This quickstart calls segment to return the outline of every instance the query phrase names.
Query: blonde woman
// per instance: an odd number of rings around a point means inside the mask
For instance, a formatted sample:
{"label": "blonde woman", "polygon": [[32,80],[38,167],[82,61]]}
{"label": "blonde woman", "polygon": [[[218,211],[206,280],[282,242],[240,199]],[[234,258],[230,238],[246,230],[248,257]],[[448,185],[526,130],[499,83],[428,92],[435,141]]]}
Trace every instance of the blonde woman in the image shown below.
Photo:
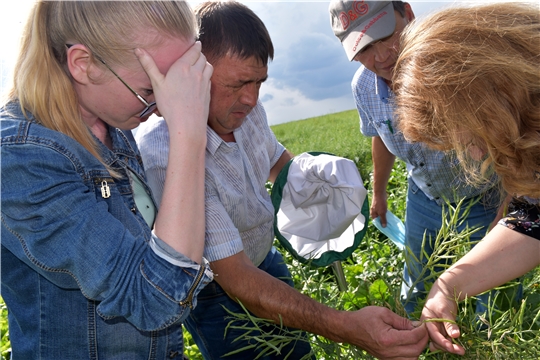
{"label": "blonde woman", "polygon": [[[14,84],[1,110],[2,210],[2,295],[8,307],[10,335],[13,359],[158,359],[182,357],[183,349],[181,322],[195,305],[196,295],[213,277],[202,255],[204,240],[204,159],[210,83],[212,68],[201,53],[201,43],[196,43],[197,25],[191,9],[185,2],[39,1],[35,5],[28,20],[14,74]],[[142,162],[131,131],[158,109],[170,128],[171,155],[160,213],[156,214],[152,195],[146,182]]]}
{"label": "blonde woman", "polygon": [[[435,13],[409,29],[404,36],[401,53],[395,69],[394,79],[400,128],[409,140],[424,142],[437,149],[447,150],[454,149],[459,156],[470,164],[471,181],[480,181],[494,171],[499,176],[502,188],[513,197],[506,217],[501,220],[474,249],[441,275],[430,292],[422,314],[423,319],[435,318],[456,319],[457,301],[475,295],[518,277],[540,264],[540,16],[538,6],[514,3],[498,3],[491,5],[451,8]],[[460,335],[458,327],[451,322],[427,324],[433,348],[464,355],[464,349],[450,340]],[[482,163],[479,171],[473,171],[478,162]]]}

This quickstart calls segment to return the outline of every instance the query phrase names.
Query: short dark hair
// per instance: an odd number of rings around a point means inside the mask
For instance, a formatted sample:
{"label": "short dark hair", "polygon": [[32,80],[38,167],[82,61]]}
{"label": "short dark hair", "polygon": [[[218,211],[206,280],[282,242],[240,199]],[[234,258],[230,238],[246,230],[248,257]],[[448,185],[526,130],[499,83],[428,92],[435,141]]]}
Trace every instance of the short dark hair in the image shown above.
{"label": "short dark hair", "polygon": [[395,10],[403,17],[405,17],[405,5],[409,3],[407,3],[402,1],[392,1],[392,2],[394,9]]}
{"label": "short dark hair", "polygon": [[242,59],[246,59],[254,56],[260,60],[262,64],[266,66],[269,59],[272,60],[274,55],[274,48],[269,34],[263,22],[253,11],[243,4],[234,1],[220,2],[212,2],[208,1],[198,5],[194,10],[200,25],[200,32],[199,39],[202,44],[202,51],[210,62],[215,62],[227,55],[236,56]]}

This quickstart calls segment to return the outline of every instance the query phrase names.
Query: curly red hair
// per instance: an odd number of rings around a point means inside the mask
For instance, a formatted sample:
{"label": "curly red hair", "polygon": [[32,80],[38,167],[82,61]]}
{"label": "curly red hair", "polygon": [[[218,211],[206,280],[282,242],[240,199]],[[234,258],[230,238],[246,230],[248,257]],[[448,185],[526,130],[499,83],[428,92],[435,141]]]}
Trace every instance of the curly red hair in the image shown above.
{"label": "curly red hair", "polygon": [[[472,179],[484,178],[493,171],[499,176],[503,188],[512,195],[540,198],[540,16],[538,6],[513,3],[497,3],[495,4],[448,8],[433,14],[408,28],[402,35],[402,51],[395,67],[393,85],[396,96],[396,111],[400,129],[408,140],[427,143],[431,147],[443,150],[454,149],[471,174]],[[467,155],[467,148],[472,144],[483,150],[485,154],[480,167],[472,163]]]}

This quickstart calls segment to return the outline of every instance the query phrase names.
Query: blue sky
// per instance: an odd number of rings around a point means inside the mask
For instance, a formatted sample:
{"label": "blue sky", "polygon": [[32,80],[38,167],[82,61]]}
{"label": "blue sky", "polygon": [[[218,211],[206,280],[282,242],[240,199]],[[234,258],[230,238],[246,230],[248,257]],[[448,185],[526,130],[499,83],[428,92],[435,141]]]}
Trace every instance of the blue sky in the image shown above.
{"label": "blue sky", "polygon": [[[269,63],[269,77],[266,83],[261,87],[260,98],[263,102],[271,125],[347,110],[355,108],[350,86],[350,82],[359,64],[355,62],[349,62],[340,43],[331,30],[328,12],[328,1],[242,1],[254,11],[263,21],[267,27],[274,44],[275,52],[274,61]],[[6,88],[7,80],[15,59],[21,29],[33,0],[18,0],[14,2],[2,2],[1,8],[0,30],[3,35],[0,39],[2,84],[2,92]],[[409,1],[416,16],[421,17],[435,10],[451,5],[459,1]],[[476,4],[484,0],[461,1]],[[189,1],[194,5],[201,1]]]}
{"label": "blue sky", "polygon": [[[267,27],[275,47],[274,61],[269,64],[269,79],[261,88],[260,97],[264,104],[271,125],[355,108],[350,85],[351,79],[360,64],[356,62],[349,62],[339,41],[334,35],[331,28],[328,10],[328,1],[260,2],[245,1],[245,3],[261,18]],[[450,2],[434,2],[412,1],[410,3],[417,17],[436,9],[450,5]]]}

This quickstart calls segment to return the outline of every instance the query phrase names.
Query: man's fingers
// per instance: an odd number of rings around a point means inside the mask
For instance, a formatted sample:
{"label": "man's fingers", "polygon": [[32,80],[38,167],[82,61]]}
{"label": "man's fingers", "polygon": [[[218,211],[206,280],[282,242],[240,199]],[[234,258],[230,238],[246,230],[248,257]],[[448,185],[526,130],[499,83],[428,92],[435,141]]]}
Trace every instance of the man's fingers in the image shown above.
{"label": "man's fingers", "polygon": [[426,327],[410,320],[393,313],[390,313],[387,319],[387,324],[396,331],[400,332],[398,336],[401,341],[400,345],[404,345],[415,344],[420,343],[424,341],[424,347],[427,342],[427,338],[428,336],[427,332]]}
{"label": "man's fingers", "polygon": [[378,216],[380,222],[383,227],[387,227],[387,222],[386,215],[387,209],[384,203],[376,202],[374,201],[371,206],[370,209],[370,217],[375,220]]}
{"label": "man's fingers", "polygon": [[387,225],[386,213],[382,213],[379,215],[380,219],[381,225],[384,227],[388,226]]}
{"label": "man's fingers", "polygon": [[426,330],[424,326],[420,326],[411,330],[400,330],[394,329],[389,332],[394,340],[391,346],[396,352],[396,354],[400,354],[400,359],[406,357],[414,357],[414,359],[417,359],[419,354],[424,350],[426,346],[429,339]]}
{"label": "man's fingers", "polygon": [[417,327],[419,327],[423,325],[423,322],[421,321],[411,321],[411,325],[416,328]]}
{"label": "man's fingers", "polygon": [[432,341],[430,341],[429,345],[429,349],[431,352],[442,351],[446,351],[446,348],[441,346],[436,343]]}

